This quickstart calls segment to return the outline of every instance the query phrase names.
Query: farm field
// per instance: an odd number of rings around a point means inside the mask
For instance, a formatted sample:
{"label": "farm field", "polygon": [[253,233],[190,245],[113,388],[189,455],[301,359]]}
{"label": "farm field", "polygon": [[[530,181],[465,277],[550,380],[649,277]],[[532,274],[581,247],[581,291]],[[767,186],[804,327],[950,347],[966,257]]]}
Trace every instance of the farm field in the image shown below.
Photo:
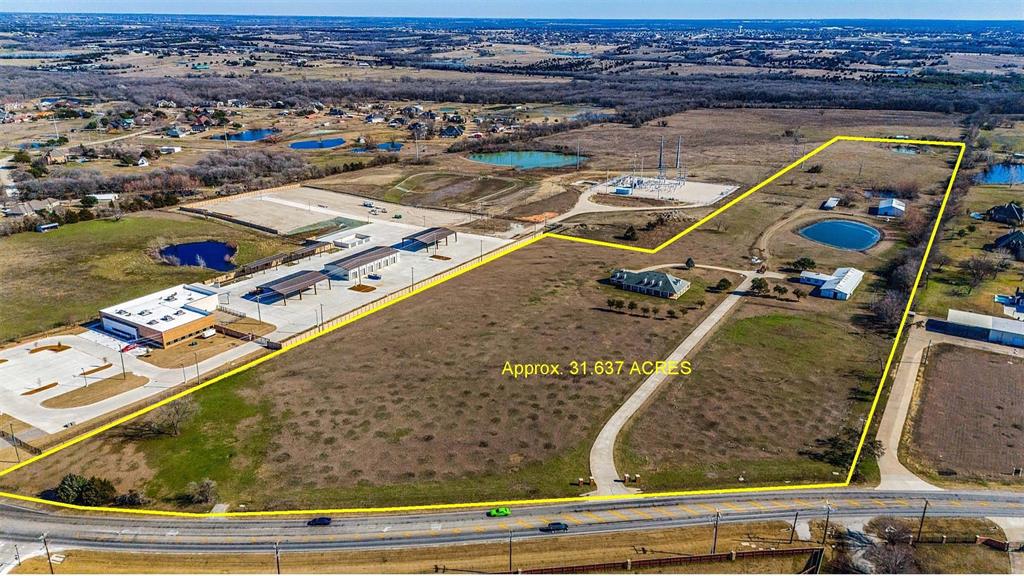
{"label": "farm field", "polygon": [[[675,272],[695,285],[676,302],[622,292],[598,283],[616,266],[641,267],[654,261],[653,257],[548,239],[433,288],[426,297],[410,299],[322,337],[269,362],[194,394],[198,412],[178,436],[135,440],[114,429],[3,478],[3,486],[30,494],[45,490],[71,470],[110,478],[120,489],[141,488],[157,499],[156,506],[173,508],[189,481],[216,479],[222,500],[250,509],[413,504],[515,497],[566,496],[581,492],[568,481],[587,474],[587,449],[602,422],[637,384],[638,376],[543,377],[517,380],[501,373],[505,363],[592,361],[602,359],[661,360],[723,295],[701,290],[726,274],[696,270]],[[610,311],[606,301],[614,296],[660,310],[653,314]],[[78,456],[79,448],[95,456],[84,463]]]}
{"label": "farm field", "polygon": [[98,315],[100,308],[179,283],[199,281],[219,275],[216,271],[190,267],[174,267],[161,263],[151,255],[162,246],[174,243],[214,239],[239,244],[236,263],[243,263],[278,252],[287,247],[282,240],[239,227],[162,212],[130,214],[119,221],[98,220],[67,225],[45,234],[25,233],[0,239],[0,266],[3,270],[4,297],[0,303],[0,343],[53,328],[82,322]]}
{"label": "farm field", "polygon": [[1024,388],[1024,360],[1000,354],[945,344],[932,347],[912,413],[907,459],[930,478],[948,482],[1020,483],[1011,476],[1013,468],[1023,466],[1012,457],[1024,443],[1024,432],[1021,427],[1024,410],[1021,393]]}

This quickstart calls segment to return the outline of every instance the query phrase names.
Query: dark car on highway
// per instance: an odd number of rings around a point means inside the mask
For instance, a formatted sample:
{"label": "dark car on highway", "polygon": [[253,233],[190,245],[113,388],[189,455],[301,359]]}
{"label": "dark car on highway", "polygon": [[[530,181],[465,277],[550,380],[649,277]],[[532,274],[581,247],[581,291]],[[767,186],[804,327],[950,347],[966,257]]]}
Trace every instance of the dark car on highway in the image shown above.
{"label": "dark car on highway", "polygon": [[318,517],[312,519],[307,522],[307,526],[328,526],[332,524],[332,519],[328,517]]}
{"label": "dark car on highway", "polygon": [[566,532],[569,530],[569,526],[563,522],[550,522],[545,526],[540,529],[543,532]]}

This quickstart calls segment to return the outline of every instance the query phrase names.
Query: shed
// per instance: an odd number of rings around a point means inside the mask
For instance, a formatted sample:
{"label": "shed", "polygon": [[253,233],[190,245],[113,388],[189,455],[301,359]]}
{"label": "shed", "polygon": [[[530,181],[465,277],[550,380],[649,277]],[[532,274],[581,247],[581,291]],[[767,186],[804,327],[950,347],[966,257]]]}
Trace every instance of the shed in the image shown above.
{"label": "shed", "polygon": [[894,198],[888,198],[880,201],[879,205],[877,209],[877,214],[881,216],[897,217],[901,217],[905,214],[906,208],[905,202]]}
{"label": "shed", "polygon": [[302,292],[311,288],[316,292],[316,284],[327,279],[329,289],[331,288],[330,279],[327,275],[319,271],[306,270],[294,273],[258,286],[255,291],[259,298],[266,294],[275,294],[281,297],[285,302],[288,297],[297,295],[301,298]]}

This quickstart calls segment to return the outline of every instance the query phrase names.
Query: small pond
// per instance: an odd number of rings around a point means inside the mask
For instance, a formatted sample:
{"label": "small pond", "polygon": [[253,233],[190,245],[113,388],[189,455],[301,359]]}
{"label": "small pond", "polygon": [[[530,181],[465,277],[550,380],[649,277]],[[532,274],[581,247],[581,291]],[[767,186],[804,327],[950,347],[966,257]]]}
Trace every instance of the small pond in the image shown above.
{"label": "small pond", "polygon": [[[553,168],[576,165],[577,156],[575,155],[544,151],[506,151],[504,152],[482,153],[471,154],[467,157],[471,160],[498,166],[508,166],[522,169]],[[586,160],[586,157],[578,157],[582,160]]]}
{"label": "small pond", "polygon": [[343,145],[345,142],[344,138],[337,137],[337,138],[314,140],[310,140],[295,142],[290,144],[290,148],[298,150],[309,150],[328,149],[337,147]]}
{"label": "small pond", "polygon": [[858,251],[867,249],[875,245],[881,238],[881,233],[878,229],[860,222],[848,220],[824,220],[812,224],[799,230],[799,234],[813,241],[841,249]]}
{"label": "small pond", "polygon": [[237,252],[237,248],[227,243],[216,241],[200,241],[166,246],[160,249],[159,254],[162,260],[172,265],[179,266],[198,266],[220,271],[228,271],[235,268],[233,259]]}
{"label": "small pond", "polygon": [[1017,184],[1024,183],[1024,164],[1002,163],[990,166],[976,176],[975,181],[981,184]]}
{"label": "small pond", "polygon": [[212,137],[212,139],[233,141],[250,142],[259,141],[277,133],[278,130],[271,128],[264,128],[260,129],[250,129],[239,132],[232,133]]}

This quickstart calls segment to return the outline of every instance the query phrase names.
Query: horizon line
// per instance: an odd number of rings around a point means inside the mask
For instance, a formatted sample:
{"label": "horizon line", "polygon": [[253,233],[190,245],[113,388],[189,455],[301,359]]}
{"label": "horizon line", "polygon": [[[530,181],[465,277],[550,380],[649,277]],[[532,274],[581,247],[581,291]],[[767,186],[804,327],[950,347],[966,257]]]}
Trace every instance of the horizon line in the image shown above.
{"label": "horizon line", "polygon": [[725,17],[719,18],[619,18],[615,17],[593,18],[586,18],[555,16],[546,17],[508,16],[434,16],[392,15],[295,14],[273,13],[245,14],[194,12],[118,12],[96,11],[41,11],[23,10],[21,11],[0,11],[0,16],[15,15],[60,15],[105,16],[168,16],[173,17],[196,16],[254,18],[339,18],[356,19],[469,20],[579,21],[645,22],[655,21],[660,22],[831,22],[854,21],[893,22],[995,22],[1005,23],[1012,22],[1024,24],[1024,18],[911,18],[855,17],[848,16],[838,17],[794,17],[776,18],[772,17],[750,18]]}

